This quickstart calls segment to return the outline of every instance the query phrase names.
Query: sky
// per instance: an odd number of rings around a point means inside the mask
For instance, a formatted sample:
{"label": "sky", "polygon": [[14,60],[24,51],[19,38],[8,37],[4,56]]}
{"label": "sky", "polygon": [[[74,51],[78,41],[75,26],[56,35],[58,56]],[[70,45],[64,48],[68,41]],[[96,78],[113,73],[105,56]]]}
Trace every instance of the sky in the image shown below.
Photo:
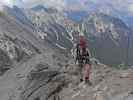
{"label": "sky", "polygon": [[16,5],[20,7],[26,7],[24,8],[30,7],[37,6],[35,5],[42,4],[47,7],[54,7],[61,11],[64,10],[84,11],[88,9],[90,9],[88,8],[92,5],[90,4],[103,4],[101,5],[111,4],[115,9],[122,10],[127,10],[128,12],[133,14],[133,0],[0,0],[0,5],[7,5],[11,7],[14,5]]}

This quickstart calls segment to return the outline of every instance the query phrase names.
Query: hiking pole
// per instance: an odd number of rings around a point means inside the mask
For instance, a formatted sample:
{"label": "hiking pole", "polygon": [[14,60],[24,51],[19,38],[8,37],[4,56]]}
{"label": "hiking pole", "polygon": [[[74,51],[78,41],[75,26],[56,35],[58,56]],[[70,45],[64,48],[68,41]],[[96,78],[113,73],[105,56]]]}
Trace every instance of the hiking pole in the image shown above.
{"label": "hiking pole", "polygon": [[130,34],[128,34],[127,46],[127,50],[126,59],[127,60],[126,62],[127,66],[129,62],[128,63],[129,53],[130,40]]}

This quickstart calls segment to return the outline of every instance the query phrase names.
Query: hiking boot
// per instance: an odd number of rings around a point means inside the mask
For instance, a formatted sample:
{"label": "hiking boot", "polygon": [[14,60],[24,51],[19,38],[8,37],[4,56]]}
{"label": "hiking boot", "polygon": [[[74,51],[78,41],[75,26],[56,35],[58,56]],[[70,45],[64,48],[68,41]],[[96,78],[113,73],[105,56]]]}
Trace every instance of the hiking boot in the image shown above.
{"label": "hiking boot", "polygon": [[92,84],[90,81],[91,80],[86,80],[85,83],[89,85],[93,85]]}
{"label": "hiking boot", "polygon": [[83,82],[83,79],[81,77],[80,82]]}

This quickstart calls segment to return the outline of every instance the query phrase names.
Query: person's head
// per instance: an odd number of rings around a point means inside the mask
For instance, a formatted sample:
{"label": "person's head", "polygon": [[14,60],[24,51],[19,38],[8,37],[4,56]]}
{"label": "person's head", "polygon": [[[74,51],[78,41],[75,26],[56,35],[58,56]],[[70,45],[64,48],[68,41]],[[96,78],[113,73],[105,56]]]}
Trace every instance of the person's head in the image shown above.
{"label": "person's head", "polygon": [[84,36],[80,35],[82,36],[79,36],[79,44],[82,45],[86,45],[86,41]]}

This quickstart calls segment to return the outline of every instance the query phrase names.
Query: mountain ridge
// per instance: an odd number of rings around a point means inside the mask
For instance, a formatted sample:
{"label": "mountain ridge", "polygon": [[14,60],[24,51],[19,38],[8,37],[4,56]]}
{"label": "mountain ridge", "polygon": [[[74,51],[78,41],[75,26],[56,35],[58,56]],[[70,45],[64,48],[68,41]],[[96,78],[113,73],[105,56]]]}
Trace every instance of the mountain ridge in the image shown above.
{"label": "mountain ridge", "polygon": [[[70,51],[77,41],[77,40],[79,33],[83,33],[87,38],[89,46],[91,50],[93,56],[100,60],[101,60],[102,63],[109,64],[114,64],[118,65],[122,63],[126,63],[127,61],[125,60],[130,59],[129,64],[132,64],[132,55],[130,55],[132,50],[132,41],[130,38],[129,44],[128,43],[129,34],[131,38],[132,37],[132,31],[121,19],[99,12],[94,12],[84,17],[78,22],[76,22],[70,19],[60,12],[57,12],[55,8],[51,14],[51,9],[48,8],[48,9],[40,5],[36,7],[37,9],[27,9],[21,10],[23,14],[17,13],[20,17],[20,15],[24,14],[24,18],[25,16],[31,24],[33,28],[32,30],[29,26],[29,29],[35,32],[33,32],[35,36],[37,36],[40,41],[46,41],[56,47],[66,51]],[[108,50],[112,50],[112,55],[106,54],[106,56],[105,57],[104,51],[110,51]],[[111,49],[107,49],[109,45],[113,48]],[[112,61],[111,61],[114,57],[116,59]],[[127,50],[128,46],[129,45],[129,50]],[[106,44],[105,41],[109,41]],[[14,16],[11,13],[12,17]],[[16,16],[13,17],[16,19]],[[99,53],[102,52],[104,53]]]}

